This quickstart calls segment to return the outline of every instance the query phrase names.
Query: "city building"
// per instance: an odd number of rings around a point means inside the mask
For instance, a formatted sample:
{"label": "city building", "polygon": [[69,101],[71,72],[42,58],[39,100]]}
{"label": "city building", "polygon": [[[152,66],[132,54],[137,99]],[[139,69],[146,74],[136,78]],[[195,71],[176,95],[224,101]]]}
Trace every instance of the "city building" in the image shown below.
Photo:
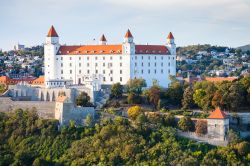
{"label": "city building", "polygon": [[143,45],[135,44],[133,36],[129,30],[125,34],[123,43],[119,44],[108,44],[105,36],[103,34],[101,37],[98,45],[61,45],[59,41],[59,37],[53,25],[50,29],[46,38],[46,42],[44,47],[45,61],[44,59],[45,69],[45,85],[47,88],[74,85],[84,85],[90,82],[94,87],[102,85],[110,85],[119,82],[123,85],[126,84],[129,79],[137,78],[141,78],[145,80],[148,87],[152,86],[154,80],[156,80],[160,86],[167,88],[170,83],[169,75],[176,75],[176,47],[172,33],[170,31],[165,45]]}

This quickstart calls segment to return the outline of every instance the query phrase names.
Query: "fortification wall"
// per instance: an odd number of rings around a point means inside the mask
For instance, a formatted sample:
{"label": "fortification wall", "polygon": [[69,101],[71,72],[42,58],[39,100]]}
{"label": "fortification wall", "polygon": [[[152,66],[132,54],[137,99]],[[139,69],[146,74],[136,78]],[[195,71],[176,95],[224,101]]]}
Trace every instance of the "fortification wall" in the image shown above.
{"label": "fortification wall", "polygon": [[41,101],[12,101],[11,98],[7,97],[0,97],[0,112],[6,112],[14,110],[19,108],[24,109],[29,109],[36,108],[37,111],[39,116],[45,118],[54,118],[54,116],[55,102]]}

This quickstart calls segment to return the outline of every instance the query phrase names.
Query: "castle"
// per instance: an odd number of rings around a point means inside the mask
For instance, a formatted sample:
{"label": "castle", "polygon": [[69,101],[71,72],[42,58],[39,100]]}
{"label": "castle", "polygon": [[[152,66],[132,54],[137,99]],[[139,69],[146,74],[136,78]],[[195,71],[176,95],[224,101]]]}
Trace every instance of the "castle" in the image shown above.
{"label": "castle", "polygon": [[125,34],[123,43],[119,44],[108,44],[105,36],[103,34],[101,37],[98,45],[70,45],[72,46],[61,45],[59,41],[59,37],[53,25],[50,29],[46,38],[46,42],[44,48],[45,82],[45,86],[48,88],[58,87],[72,85],[92,85],[94,90],[98,90],[104,85],[111,85],[118,82],[123,85],[126,84],[129,79],[137,78],[141,78],[145,80],[148,87],[152,86],[154,80],[156,80],[160,86],[167,88],[170,83],[169,75],[176,75],[176,47],[172,33],[170,31],[165,45],[139,45],[134,43],[134,38],[129,29]]}

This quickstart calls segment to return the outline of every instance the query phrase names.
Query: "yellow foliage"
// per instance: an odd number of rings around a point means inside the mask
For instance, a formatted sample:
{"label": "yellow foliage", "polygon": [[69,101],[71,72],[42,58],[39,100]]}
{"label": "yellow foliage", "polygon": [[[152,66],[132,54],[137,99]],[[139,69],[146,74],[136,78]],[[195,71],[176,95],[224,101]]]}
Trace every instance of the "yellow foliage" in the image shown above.
{"label": "yellow foliage", "polygon": [[139,106],[133,106],[129,108],[127,112],[129,117],[129,118],[133,119],[137,119],[135,118],[143,112],[141,107]]}

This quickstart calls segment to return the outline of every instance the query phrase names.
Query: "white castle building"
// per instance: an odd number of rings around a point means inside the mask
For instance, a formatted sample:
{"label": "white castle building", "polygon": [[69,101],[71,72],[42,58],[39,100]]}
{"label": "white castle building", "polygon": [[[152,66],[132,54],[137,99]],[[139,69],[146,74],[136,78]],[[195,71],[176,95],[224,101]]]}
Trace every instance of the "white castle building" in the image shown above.
{"label": "white castle building", "polygon": [[47,88],[58,87],[68,85],[90,85],[94,87],[94,90],[99,89],[101,85],[110,85],[119,82],[123,85],[126,84],[129,79],[138,78],[144,78],[148,87],[152,86],[153,81],[157,80],[158,84],[163,87],[168,87],[170,82],[169,75],[176,75],[176,47],[172,33],[170,32],[167,38],[165,45],[139,45],[134,43],[134,38],[129,30],[125,34],[123,43],[119,44],[108,44],[104,35],[103,34],[98,45],[60,45],[59,41],[59,37],[53,26],[52,26],[47,35],[44,49],[45,61],[44,59],[45,67],[45,83]]}

